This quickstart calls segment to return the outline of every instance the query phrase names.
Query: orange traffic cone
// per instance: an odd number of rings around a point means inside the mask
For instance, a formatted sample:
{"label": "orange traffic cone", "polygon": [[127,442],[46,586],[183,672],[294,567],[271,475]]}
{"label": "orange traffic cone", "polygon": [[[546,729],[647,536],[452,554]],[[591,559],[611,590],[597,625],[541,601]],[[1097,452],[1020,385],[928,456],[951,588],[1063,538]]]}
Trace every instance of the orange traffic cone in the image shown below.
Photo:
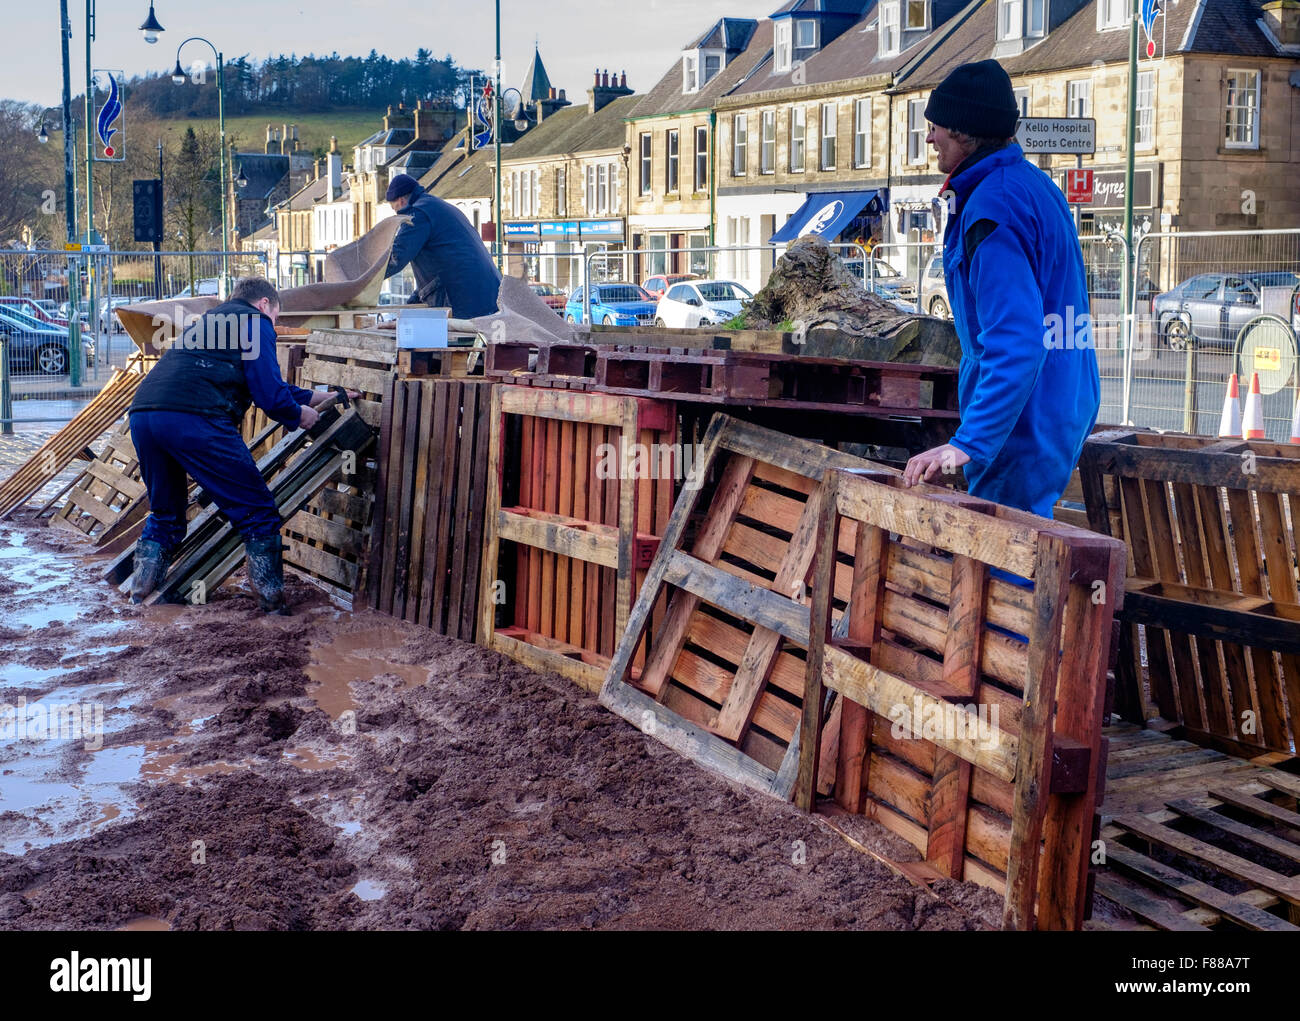
{"label": "orange traffic cone", "polygon": [[1246,400],[1243,419],[1244,438],[1248,440],[1261,440],[1265,438],[1265,434],[1262,410],[1262,401],[1258,373],[1252,373],[1251,388]]}
{"label": "orange traffic cone", "polygon": [[1295,444],[1300,444],[1300,397],[1298,397],[1293,415],[1291,427],[1290,443]]}
{"label": "orange traffic cone", "polygon": [[1242,438],[1242,418],[1239,400],[1239,387],[1237,373],[1232,373],[1228,382],[1218,435],[1222,438]]}

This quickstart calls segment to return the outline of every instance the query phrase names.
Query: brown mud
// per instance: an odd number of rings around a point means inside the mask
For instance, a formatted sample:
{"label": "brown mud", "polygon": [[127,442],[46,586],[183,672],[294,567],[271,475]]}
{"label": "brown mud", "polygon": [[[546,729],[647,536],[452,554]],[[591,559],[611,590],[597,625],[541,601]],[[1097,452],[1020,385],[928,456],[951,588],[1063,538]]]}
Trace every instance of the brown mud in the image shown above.
{"label": "brown mud", "polygon": [[[0,525],[0,705],[76,705],[102,710],[101,736],[0,738],[0,929],[773,928],[961,929],[994,927],[1000,917],[1000,897],[969,884],[941,883],[933,897],[853,848],[819,821],[700,769],[638,732],[563,679],[535,673],[499,655],[366,611],[342,612],[304,580],[287,578],[293,617],[264,617],[238,577],[203,607],[132,607],[98,578],[103,566],[76,535],[21,522]],[[864,820],[853,836],[870,847],[896,849],[885,832]]]}

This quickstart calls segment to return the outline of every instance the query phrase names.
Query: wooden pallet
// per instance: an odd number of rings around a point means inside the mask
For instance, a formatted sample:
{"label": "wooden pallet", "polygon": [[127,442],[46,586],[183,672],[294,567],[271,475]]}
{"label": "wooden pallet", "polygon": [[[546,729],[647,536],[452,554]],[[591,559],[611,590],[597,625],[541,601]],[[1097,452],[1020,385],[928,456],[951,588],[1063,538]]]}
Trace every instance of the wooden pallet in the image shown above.
{"label": "wooden pallet", "polygon": [[459,378],[483,376],[486,353],[482,348],[466,347],[462,346],[425,349],[397,349],[396,371],[399,377],[407,378],[424,377]]}
{"label": "wooden pallet", "polygon": [[[288,433],[258,466],[269,479],[271,493],[283,521],[289,522],[301,507],[341,472],[344,460],[372,446],[374,435],[352,408],[341,413],[334,406],[325,410],[315,428]],[[174,554],[171,569],[156,591],[145,600],[147,604],[184,601],[204,602],[244,559],[243,539],[215,507],[210,507],[191,520],[185,538]],[[123,592],[129,591],[132,575],[128,573],[119,586]],[[120,574],[120,565],[114,565],[107,576],[111,579]]]}
{"label": "wooden pallet", "polygon": [[[1139,721],[1157,715],[1181,725],[1191,739],[1253,755],[1265,750],[1293,755],[1300,722],[1300,609],[1293,514],[1300,510],[1300,446],[1116,430],[1091,437],[1085,444],[1080,469],[1091,528],[1124,539],[1130,550],[1133,577],[1128,581],[1120,659],[1117,669],[1117,704],[1126,717]],[[1141,684],[1145,648],[1150,702]]]}
{"label": "wooden pallet", "polygon": [[[689,546],[687,534],[701,491],[684,487],[603,684],[601,699],[608,707],[693,759],[750,786],[788,798],[793,789],[797,764],[797,735],[802,711],[807,624],[806,585],[814,545],[819,481],[828,469],[873,467],[872,462],[719,414],[709,423],[696,469],[701,478],[717,475],[717,488]],[[656,606],[667,598],[666,614],[654,633],[644,667],[639,670],[633,654]]]}
{"label": "wooden pallet", "polygon": [[857,414],[958,419],[955,369],[796,355],[685,348],[640,348],[575,344],[506,342],[489,345],[487,375],[516,384],[718,404],[780,409],[821,410]]}
{"label": "wooden pallet", "polygon": [[109,542],[143,518],[149,513],[147,492],[141,477],[138,459],[130,435],[129,423],[124,421],[110,435],[99,455],[67,490],[65,502],[51,516],[51,524],[71,529],[93,540],[97,547]]}
{"label": "wooden pallet", "polygon": [[[357,457],[351,473],[331,481],[287,524],[283,533],[286,545],[285,562],[314,579],[343,603],[349,603],[362,584],[372,517],[377,467],[372,458]],[[340,386],[362,393],[353,403],[360,418],[378,435],[380,426],[383,393],[394,372],[397,357],[396,336],[379,330],[315,330],[306,337],[300,376],[301,387]]]}
{"label": "wooden pallet", "polygon": [[[568,393],[524,387],[494,387],[486,523],[480,598],[480,641],[530,666],[559,673],[591,691],[598,690],[670,511],[679,463],[675,458],[676,416],[674,404],[598,394]],[[638,445],[646,451],[670,452],[650,470],[649,458],[620,463],[604,455],[624,449],[635,453]],[[500,581],[513,604],[505,608],[510,624],[498,627]]]}
{"label": "wooden pallet", "polygon": [[488,473],[492,383],[481,381],[392,379],[384,396],[376,490],[365,598],[374,609],[466,641],[475,641]]}
{"label": "wooden pallet", "polygon": [[[832,692],[840,711],[802,714],[797,805],[812,809],[827,729],[838,731],[834,796],[841,809],[873,818],[914,844],[939,875],[979,882],[1004,893],[1004,928],[1078,929],[1086,918],[1091,844],[1104,777],[1105,746],[1101,734],[1113,608],[1122,597],[1125,555],[1123,543],[974,498],[927,487],[907,490],[895,472],[839,470],[826,473],[818,495],[817,548],[803,705],[823,707]],[[848,603],[843,638],[833,633],[837,599]],[[842,558],[853,563],[847,587],[838,581]]]}
{"label": "wooden pallet", "polygon": [[[1300,931],[1300,814],[1296,813],[1300,782],[1296,776],[1129,725],[1109,729],[1110,752],[1100,848],[1106,860],[1097,877],[1096,892],[1137,920],[1123,925],[1179,931],[1217,930]],[[1121,925],[1113,919],[1100,924],[1113,929]]]}
{"label": "wooden pallet", "polygon": [[48,440],[0,486],[0,520],[6,519],[83,453],[87,447],[115,425],[126,412],[142,379],[141,360],[132,355],[125,370],[116,370],[99,393],[74,416],[72,420]]}

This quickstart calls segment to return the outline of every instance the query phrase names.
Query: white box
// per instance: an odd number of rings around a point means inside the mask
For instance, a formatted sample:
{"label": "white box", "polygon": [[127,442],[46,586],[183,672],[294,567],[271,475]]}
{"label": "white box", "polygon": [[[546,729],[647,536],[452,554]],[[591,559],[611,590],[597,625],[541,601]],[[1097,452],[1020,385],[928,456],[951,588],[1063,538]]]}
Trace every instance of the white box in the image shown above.
{"label": "white box", "polygon": [[401,307],[397,314],[397,347],[407,349],[420,349],[448,347],[448,323],[450,308],[411,308]]}

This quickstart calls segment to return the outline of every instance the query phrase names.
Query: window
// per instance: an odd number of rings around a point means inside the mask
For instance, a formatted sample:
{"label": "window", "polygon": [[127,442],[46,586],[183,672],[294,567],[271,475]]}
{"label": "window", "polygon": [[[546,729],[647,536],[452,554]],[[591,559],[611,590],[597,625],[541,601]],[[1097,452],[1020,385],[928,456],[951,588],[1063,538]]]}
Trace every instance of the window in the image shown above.
{"label": "window", "polygon": [[620,212],[619,205],[619,182],[618,165],[613,163],[608,164],[609,186],[609,204],[608,211],[612,214],[617,214]]}
{"label": "window", "polygon": [[1071,81],[1067,83],[1067,109],[1066,116],[1086,118],[1092,116],[1091,98],[1092,88],[1091,79]]}
{"label": "window", "polygon": [[683,93],[695,93],[698,89],[698,55],[694,52],[683,55]]}
{"label": "window", "polygon": [[925,101],[920,99],[908,100],[908,163],[912,165],[923,164],[927,162],[927,155],[925,139],[928,132],[924,116]]}
{"label": "window", "polygon": [[899,52],[900,36],[900,8],[897,2],[889,2],[880,7],[879,26],[879,48],[878,55],[883,56],[895,55]]}
{"label": "window", "polygon": [[667,153],[666,162],[666,192],[676,194],[679,190],[679,132],[676,128],[666,132]]}
{"label": "window", "polygon": [[835,104],[823,104],[821,108],[821,130],[820,169],[825,170],[835,170],[836,158],[837,111]]}
{"label": "window", "polygon": [[788,19],[776,22],[774,29],[774,73],[785,73],[791,71],[792,61],[792,26]]}
{"label": "window", "polygon": [[806,120],[806,110],[801,106],[791,107],[790,116],[790,137],[789,141],[790,167],[791,172],[803,172],[805,168]]}
{"label": "window", "polygon": [[1258,148],[1259,111],[1260,105],[1259,82],[1260,76],[1258,71],[1229,69],[1226,78],[1225,148]]}
{"label": "window", "polygon": [[906,29],[926,29],[928,25],[928,0],[907,0],[907,14]]}
{"label": "window", "polygon": [[567,171],[564,166],[556,167],[555,180],[555,207],[556,215],[562,217],[568,215],[567,196]]}
{"label": "window", "polygon": [[1027,0],[1027,20],[1025,34],[1030,37],[1042,37],[1045,33],[1045,12],[1046,0]]}
{"label": "window", "polygon": [[733,126],[733,176],[745,176],[747,159],[747,119],[745,114],[734,115]]}
{"label": "window", "polygon": [[999,0],[998,7],[998,21],[997,40],[1019,39],[1023,33],[1023,0]]}
{"label": "window", "polygon": [[648,133],[641,133],[640,138],[639,161],[640,170],[639,181],[640,185],[639,190],[640,195],[650,195],[652,188],[652,136]]}
{"label": "window", "polygon": [[867,168],[871,162],[871,150],[870,139],[872,102],[870,98],[856,100],[854,110],[854,168]]}
{"label": "window", "polygon": [[648,235],[648,247],[647,264],[650,274],[665,274],[667,270],[667,237],[663,235]]}
{"label": "window", "polygon": [[1139,71],[1137,80],[1135,146],[1140,148],[1151,147],[1154,143],[1154,71]]}
{"label": "window", "polygon": [[528,216],[532,215],[532,174],[525,171],[522,175],[522,202],[518,213],[523,216]]}
{"label": "window", "polygon": [[1132,5],[1126,0],[1099,0],[1097,11],[1097,30],[1101,30],[1127,27]]}
{"label": "window", "polygon": [[818,22],[813,19],[800,19],[795,22],[795,49],[807,49],[816,48],[818,44]]}
{"label": "window", "polygon": [[1014,88],[1013,92],[1018,105],[1021,117],[1026,117],[1030,116],[1030,90],[1027,88]]}
{"label": "window", "polygon": [[708,153],[708,128],[701,126],[695,129],[695,191],[702,192],[707,189],[709,176]]}
{"label": "window", "polygon": [[596,203],[596,213],[608,213],[608,173],[606,164],[600,164],[597,168]]}
{"label": "window", "polygon": [[761,132],[760,168],[762,174],[771,174],[775,172],[775,150],[776,115],[774,110],[767,110],[762,113]]}
{"label": "window", "polygon": [[703,69],[701,81],[701,87],[707,84],[720,73],[723,67],[723,58],[721,54],[705,54],[703,58]]}

